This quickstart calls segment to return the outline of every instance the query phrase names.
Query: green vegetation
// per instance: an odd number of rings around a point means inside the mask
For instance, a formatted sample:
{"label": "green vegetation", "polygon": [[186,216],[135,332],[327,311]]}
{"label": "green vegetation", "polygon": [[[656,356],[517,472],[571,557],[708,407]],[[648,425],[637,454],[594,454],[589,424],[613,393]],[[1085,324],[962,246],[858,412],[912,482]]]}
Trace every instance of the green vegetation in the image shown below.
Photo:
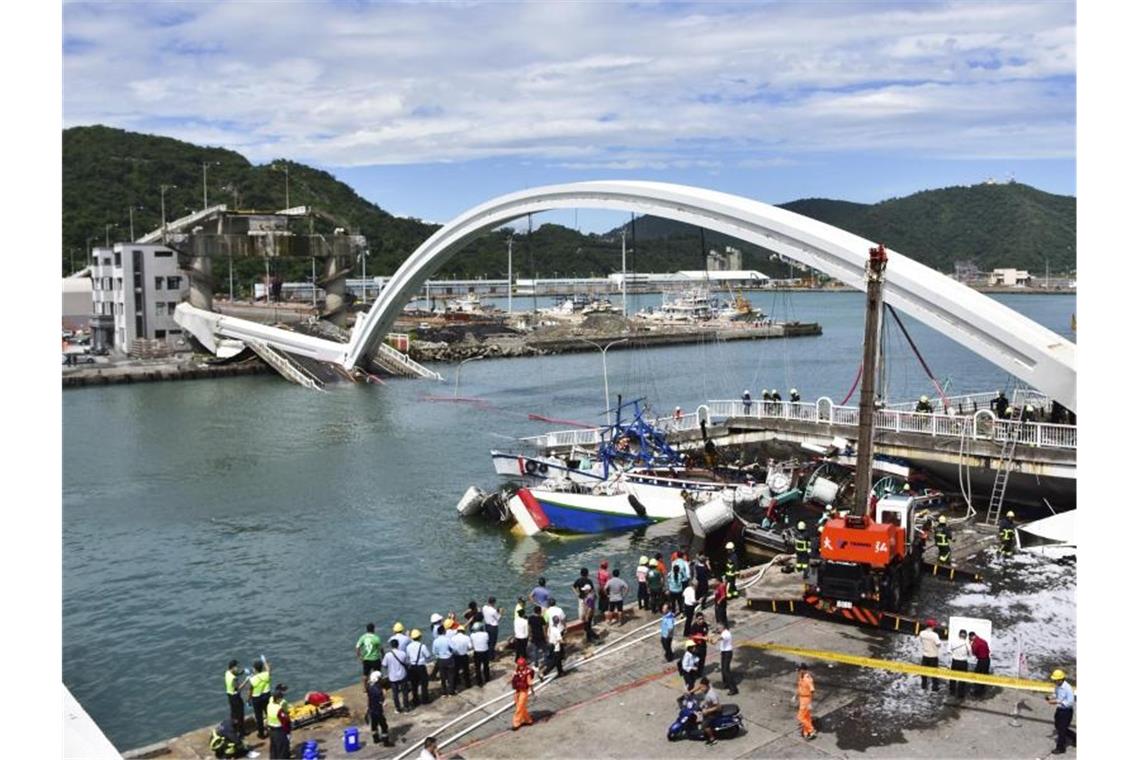
{"label": "green vegetation", "polygon": [[[388,214],[327,172],[284,160],[256,166],[236,152],[100,126],[67,128],[63,133],[63,273],[84,261],[88,245],[103,244],[106,224],[116,225],[110,232],[112,242],[129,238],[129,209],[133,206],[136,238],[160,225],[160,187],[165,184],[166,215],[169,221],[201,208],[203,163],[207,163],[209,204],[226,203],[232,208],[265,210],[285,207],[285,167],[289,178],[289,205],[311,205],[341,217],[370,242],[369,274],[389,275],[437,226]],[[1054,272],[1075,267],[1075,198],[1047,194],[1025,185],[1005,184],[931,190],[871,205],[821,199],[797,200],[783,207],[882,243],[941,271],[952,271],[955,260],[972,259],[982,272],[1001,265],[1043,272],[1047,257]],[[514,264],[516,276],[604,276],[621,269],[621,227],[604,234],[584,234],[553,223],[535,227],[528,240],[526,219],[515,223]],[[628,232],[628,268],[633,271],[669,271],[705,268],[699,229],[668,220],[642,216]],[[508,228],[479,237],[446,265],[437,276],[506,278]],[[723,250],[726,243],[742,250],[744,267],[781,277],[785,266],[771,263],[767,251],[706,231],[704,246]],[[309,277],[309,260],[274,261],[275,270],[284,280],[301,281]],[[258,260],[235,261],[235,279],[246,286],[263,275],[264,263]],[[224,276],[219,278],[219,290],[227,286]]]}

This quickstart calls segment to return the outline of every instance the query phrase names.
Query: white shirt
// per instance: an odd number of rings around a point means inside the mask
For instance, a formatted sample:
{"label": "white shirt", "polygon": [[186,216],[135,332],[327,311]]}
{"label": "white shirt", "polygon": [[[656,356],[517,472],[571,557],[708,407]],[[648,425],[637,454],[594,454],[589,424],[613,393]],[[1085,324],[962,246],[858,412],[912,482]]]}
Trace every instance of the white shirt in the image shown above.
{"label": "white shirt", "polygon": [[497,609],[493,606],[488,604],[483,607],[482,610],[485,625],[492,626],[496,626],[499,624],[501,616]]}
{"label": "white shirt", "polygon": [[683,671],[688,672],[695,671],[697,668],[698,659],[691,651],[687,651],[683,654],[681,666]]}
{"label": "white shirt", "polygon": [[696,591],[694,587],[688,584],[683,591],[683,602],[685,606],[696,606]]}
{"label": "white shirt", "polygon": [[554,605],[549,607],[544,611],[543,616],[544,620],[549,624],[553,619],[556,616],[565,623],[566,615],[560,606]]}
{"label": "white shirt", "polygon": [[387,652],[382,661],[382,665],[387,669],[389,681],[403,681],[407,676],[406,665],[407,663],[405,654],[398,650]]}
{"label": "white shirt", "polygon": [[561,645],[563,639],[561,626],[555,626],[551,625],[548,631],[548,640],[551,645]]}
{"label": "white shirt", "polygon": [[950,645],[950,651],[951,659],[954,660],[966,661],[968,657],[969,649],[968,641],[965,639],[960,639]]}
{"label": "white shirt", "polygon": [[408,665],[425,665],[431,661],[432,656],[429,648],[418,641],[412,640],[405,651],[408,657]]}
{"label": "white shirt", "polygon": [[732,637],[731,630],[726,629],[720,634],[719,643],[719,651],[724,652],[728,652],[733,651]]}
{"label": "white shirt", "polygon": [[938,635],[933,629],[926,628],[917,635],[920,641],[921,653],[922,657],[939,657],[941,646],[941,641]]}
{"label": "white shirt", "polygon": [[472,645],[475,652],[485,652],[489,650],[489,633],[484,630],[480,630],[470,634]]}
{"label": "white shirt", "polygon": [[422,748],[416,760],[435,760],[438,756],[432,753],[426,748]]}
{"label": "white shirt", "polygon": [[470,650],[472,645],[472,639],[465,633],[458,632],[451,638],[450,645],[451,649],[454,654],[462,656],[467,654]]}
{"label": "white shirt", "polygon": [[524,640],[528,638],[529,630],[527,619],[524,617],[520,617],[516,616],[514,620],[514,637],[519,640]]}

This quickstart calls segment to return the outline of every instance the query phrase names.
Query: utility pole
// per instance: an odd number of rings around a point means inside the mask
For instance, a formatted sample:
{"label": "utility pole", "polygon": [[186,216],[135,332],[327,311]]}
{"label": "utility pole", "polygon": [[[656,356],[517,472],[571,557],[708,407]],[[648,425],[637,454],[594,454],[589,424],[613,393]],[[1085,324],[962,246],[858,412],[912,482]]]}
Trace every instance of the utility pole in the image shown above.
{"label": "utility pole", "polygon": [[627,307],[626,265],[626,256],[627,252],[626,245],[626,233],[623,227],[621,232],[622,244],[622,277],[621,282],[622,296],[623,318],[628,318]]}
{"label": "utility pole", "polygon": [[507,293],[508,301],[508,314],[513,314],[513,303],[512,299],[513,293],[512,249],[513,243],[513,234],[508,239],[508,289]]}
{"label": "utility pole", "polygon": [[162,239],[165,244],[167,228],[165,210],[165,192],[170,189],[174,189],[178,186],[162,184],[164,185],[160,185],[160,198],[162,222],[161,224],[162,230]]}
{"label": "utility pole", "polygon": [[203,175],[203,210],[208,208],[207,185],[207,169],[209,165],[219,166],[221,162],[212,162],[202,161]]}
{"label": "utility pole", "polygon": [[856,472],[853,514],[862,515],[867,513],[872,477],[875,380],[877,372],[876,363],[879,347],[879,329],[881,320],[883,287],[887,258],[885,249],[881,244],[871,249],[866,269],[867,292],[864,336],[862,376],[860,393]]}
{"label": "utility pole", "polygon": [[112,223],[107,223],[109,224],[105,224],[105,246],[110,249],[109,236],[109,230],[116,227],[116,225]]}

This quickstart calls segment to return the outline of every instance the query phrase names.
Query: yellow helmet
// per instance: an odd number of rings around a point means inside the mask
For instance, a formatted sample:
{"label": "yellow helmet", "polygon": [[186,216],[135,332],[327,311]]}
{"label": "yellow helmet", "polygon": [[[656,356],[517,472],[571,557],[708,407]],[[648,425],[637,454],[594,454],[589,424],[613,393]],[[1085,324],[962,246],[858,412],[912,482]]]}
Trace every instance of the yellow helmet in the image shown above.
{"label": "yellow helmet", "polygon": [[421,631],[418,629],[413,629],[410,633],[410,637],[414,640],[419,640],[422,635]]}
{"label": "yellow helmet", "polygon": [[797,525],[797,529],[802,530],[806,529],[806,525],[804,521],[799,521]]}
{"label": "yellow helmet", "polygon": [[1055,669],[1050,676],[1050,680],[1057,681],[1061,681],[1066,678],[1066,674],[1063,670],[1059,669]]}
{"label": "yellow helmet", "polygon": [[392,629],[393,633],[402,633],[405,629],[401,622],[396,622]]}
{"label": "yellow helmet", "polygon": [[941,515],[938,519],[938,523],[941,524],[945,524],[947,523],[947,519],[945,515]]}
{"label": "yellow helmet", "polygon": [[696,641],[692,639],[688,639],[685,643],[685,648],[693,647],[697,646],[697,642]]}
{"label": "yellow helmet", "polygon": [[1014,512],[1011,510],[1006,513],[1007,518],[1014,518]]}
{"label": "yellow helmet", "polygon": [[639,559],[639,563],[640,565],[644,565],[648,563],[648,559],[646,556],[642,555]]}

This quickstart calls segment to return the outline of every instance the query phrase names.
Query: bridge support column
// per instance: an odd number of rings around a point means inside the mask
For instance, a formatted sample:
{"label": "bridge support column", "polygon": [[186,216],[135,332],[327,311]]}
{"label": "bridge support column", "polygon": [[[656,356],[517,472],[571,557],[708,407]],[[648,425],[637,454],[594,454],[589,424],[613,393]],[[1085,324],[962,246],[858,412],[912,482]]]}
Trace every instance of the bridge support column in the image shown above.
{"label": "bridge support column", "polygon": [[212,311],[213,288],[214,284],[212,273],[212,263],[209,256],[191,256],[190,261],[189,277],[190,291],[190,305],[208,311]]}
{"label": "bridge support column", "polygon": [[346,324],[345,304],[346,278],[349,268],[343,267],[340,258],[335,255],[330,255],[324,261],[324,274],[321,284],[325,292],[325,307],[320,318],[327,320],[338,327],[344,328]]}

